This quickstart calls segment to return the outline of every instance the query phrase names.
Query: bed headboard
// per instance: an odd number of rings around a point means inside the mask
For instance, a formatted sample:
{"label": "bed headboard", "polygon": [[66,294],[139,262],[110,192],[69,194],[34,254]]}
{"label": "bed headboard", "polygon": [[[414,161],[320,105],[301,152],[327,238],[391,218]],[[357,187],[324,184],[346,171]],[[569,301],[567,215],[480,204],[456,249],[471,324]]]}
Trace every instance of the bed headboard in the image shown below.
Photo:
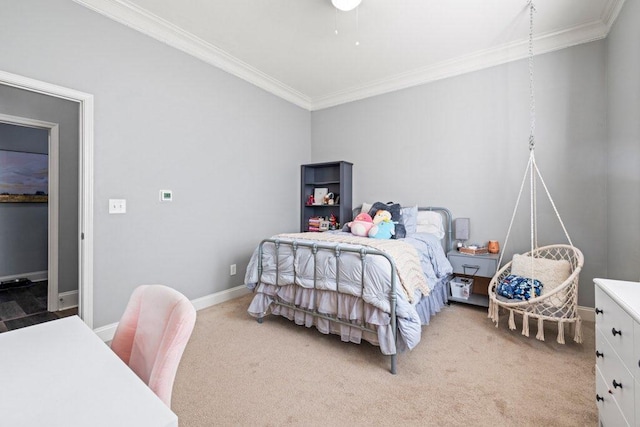
{"label": "bed headboard", "polygon": [[[433,211],[439,213],[442,217],[443,221],[443,225],[445,229],[445,235],[441,242],[446,255],[453,248],[453,241],[452,220],[452,216],[451,212],[446,208],[442,207],[430,206],[422,207],[418,206],[418,211]],[[361,205],[353,209],[353,219],[359,214],[361,210]]]}

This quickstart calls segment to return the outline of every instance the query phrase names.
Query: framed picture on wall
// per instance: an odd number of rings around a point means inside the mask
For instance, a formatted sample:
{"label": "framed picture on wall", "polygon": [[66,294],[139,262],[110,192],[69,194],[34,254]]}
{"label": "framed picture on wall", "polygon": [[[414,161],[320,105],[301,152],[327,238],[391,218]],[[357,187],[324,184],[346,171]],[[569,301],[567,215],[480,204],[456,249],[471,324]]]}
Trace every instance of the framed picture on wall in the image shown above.
{"label": "framed picture on wall", "polygon": [[4,150],[0,150],[0,203],[48,203],[48,154]]}

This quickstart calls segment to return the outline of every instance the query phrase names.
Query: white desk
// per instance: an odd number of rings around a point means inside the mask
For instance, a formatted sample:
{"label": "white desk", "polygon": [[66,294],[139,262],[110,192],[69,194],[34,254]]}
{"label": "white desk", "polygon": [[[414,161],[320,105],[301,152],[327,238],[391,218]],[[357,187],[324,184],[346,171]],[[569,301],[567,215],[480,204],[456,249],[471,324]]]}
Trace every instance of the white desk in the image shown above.
{"label": "white desk", "polygon": [[0,424],[4,426],[58,426],[62,427],[81,426],[136,426],[178,426],[178,418],[112,351],[77,315],[0,334]]}

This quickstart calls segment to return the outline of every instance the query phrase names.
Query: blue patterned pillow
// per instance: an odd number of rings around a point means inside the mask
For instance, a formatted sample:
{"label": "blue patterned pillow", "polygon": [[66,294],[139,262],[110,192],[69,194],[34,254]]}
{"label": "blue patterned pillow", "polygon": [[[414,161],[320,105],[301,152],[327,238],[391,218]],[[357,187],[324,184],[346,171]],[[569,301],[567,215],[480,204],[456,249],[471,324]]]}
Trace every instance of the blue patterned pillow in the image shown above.
{"label": "blue patterned pillow", "polygon": [[[502,296],[510,299],[527,300],[531,298],[531,279],[516,275],[511,274],[504,278],[497,287],[497,293]],[[533,284],[535,296],[540,296],[543,285],[539,280],[534,279]]]}

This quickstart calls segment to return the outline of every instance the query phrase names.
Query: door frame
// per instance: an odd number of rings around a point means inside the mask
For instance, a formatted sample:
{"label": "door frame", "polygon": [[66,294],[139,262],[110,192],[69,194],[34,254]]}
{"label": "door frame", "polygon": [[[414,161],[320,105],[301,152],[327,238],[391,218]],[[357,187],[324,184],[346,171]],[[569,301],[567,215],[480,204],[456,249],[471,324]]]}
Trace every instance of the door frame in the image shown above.
{"label": "door frame", "polygon": [[59,269],[58,244],[59,228],[58,230],[59,206],[59,124],[40,120],[3,114],[0,113],[0,123],[4,123],[12,125],[47,130],[48,134],[48,239],[48,263],[47,261],[48,296],[47,311],[57,311],[59,307],[58,302],[58,273]]}
{"label": "door frame", "polygon": [[79,218],[78,224],[79,278],[78,289],[79,293],[78,308],[78,314],[89,327],[93,329],[93,155],[94,133],[94,100],[93,95],[53,84],[10,73],[0,70],[0,84],[76,102],[79,104]]}

